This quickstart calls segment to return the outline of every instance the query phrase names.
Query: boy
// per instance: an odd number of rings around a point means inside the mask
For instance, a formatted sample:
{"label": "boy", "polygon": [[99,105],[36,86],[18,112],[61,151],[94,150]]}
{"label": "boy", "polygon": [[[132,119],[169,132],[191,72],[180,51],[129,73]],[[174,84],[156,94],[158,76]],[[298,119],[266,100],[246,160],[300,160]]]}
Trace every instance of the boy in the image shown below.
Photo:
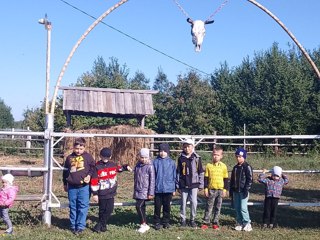
{"label": "boy", "polygon": [[163,143],[159,145],[159,154],[157,158],[153,162],[154,167],[155,171],[155,189],[154,212],[154,219],[155,229],[158,230],[162,228],[160,215],[161,213],[161,209],[163,206],[163,214],[162,223],[164,228],[169,228],[170,226],[169,222],[170,222],[171,203],[172,197],[175,193],[176,166],[175,161],[170,158],[170,151],[168,143]]}
{"label": "boy", "polygon": [[210,224],[210,220],[212,213],[214,207],[213,222],[213,229],[218,230],[219,228],[219,219],[222,203],[222,198],[226,196],[226,191],[228,183],[228,174],[227,167],[224,163],[220,162],[223,157],[223,150],[220,146],[216,146],[213,150],[212,155],[212,163],[209,163],[206,165],[204,179],[204,192],[207,199],[206,208],[204,218],[204,223],[201,228],[204,229],[208,229],[208,225]]}
{"label": "boy", "polygon": [[139,219],[141,223],[140,227],[137,231],[140,233],[144,233],[150,229],[149,225],[147,224],[146,213],[146,201],[152,200],[154,198],[155,182],[155,174],[154,167],[150,160],[150,151],[146,148],[142,148],[140,151],[140,156],[139,160],[134,169],[134,192],[133,197],[136,201],[136,208]]}
{"label": "boy", "polygon": [[111,160],[112,153],[110,148],[103,148],[100,152],[100,156],[101,160],[96,163],[96,167],[91,180],[91,188],[93,195],[93,201],[98,202],[99,208],[99,220],[93,229],[94,231],[98,233],[107,231],[107,227],[108,221],[113,211],[114,207],[114,198],[116,194],[118,184],[117,181],[117,172],[132,171],[132,169],[127,165],[119,166]]}
{"label": "boy", "polygon": [[251,187],[253,179],[253,174],[252,167],[246,162],[247,152],[242,148],[238,148],[235,153],[237,164],[233,168],[231,175],[230,184],[230,189],[229,191],[231,199],[236,212],[236,223],[235,230],[240,231],[242,230],[247,231],[252,231],[251,221],[249,215],[247,202],[249,197],[249,191]]}
{"label": "boy", "polygon": [[184,227],[186,226],[186,210],[187,200],[190,199],[191,201],[190,209],[191,207],[190,218],[190,227],[197,228],[195,221],[197,210],[197,201],[198,189],[203,189],[204,183],[204,173],[202,165],[201,157],[194,152],[194,141],[191,139],[186,139],[183,143],[183,150],[178,158],[176,187],[181,195],[180,215],[181,221],[181,226]]}
{"label": "boy", "polygon": [[273,229],[275,227],[277,207],[278,207],[278,202],[282,193],[283,186],[287,184],[288,184],[288,179],[286,175],[282,174],[282,168],[278,166],[274,166],[271,172],[273,174],[267,178],[266,173],[266,169],[264,169],[262,174],[259,175],[258,181],[263,184],[265,185],[265,198],[264,202],[263,223],[263,228],[267,228],[269,223],[269,228]]}
{"label": "boy", "polygon": [[93,159],[92,155],[85,151],[85,146],[86,142],[84,138],[76,138],[74,142],[73,149],[73,153],[69,155],[66,159],[64,166],[66,169],[63,173],[63,179],[64,189],[68,194],[69,205],[70,213],[70,226],[71,230],[74,234],[78,234],[82,233],[86,226],[86,219],[88,211],[89,206],[90,192],[89,185],[91,177],[94,171],[95,164],[95,160]]}

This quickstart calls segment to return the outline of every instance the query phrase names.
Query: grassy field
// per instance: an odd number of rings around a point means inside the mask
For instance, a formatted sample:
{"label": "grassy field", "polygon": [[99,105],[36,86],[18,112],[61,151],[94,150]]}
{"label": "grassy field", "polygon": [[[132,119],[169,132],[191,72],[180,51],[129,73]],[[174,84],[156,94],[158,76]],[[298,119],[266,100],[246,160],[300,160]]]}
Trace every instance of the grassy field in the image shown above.
{"label": "grassy field", "polygon": [[[97,206],[90,207],[87,222],[88,227],[82,236],[74,236],[69,230],[68,209],[52,209],[52,226],[48,228],[42,224],[42,218],[41,203],[17,201],[10,213],[14,226],[14,236],[2,236],[3,239],[104,239],[191,239],[260,239],[264,238],[273,239],[318,239],[320,235],[320,207],[299,207],[279,206],[278,217],[279,227],[273,230],[261,230],[263,206],[249,206],[253,227],[253,232],[237,232],[232,229],[234,225],[234,210],[227,205],[222,207],[220,222],[222,226],[219,231],[211,229],[204,231],[200,229],[184,228],[179,227],[179,205],[172,205],[172,228],[158,231],[152,229],[144,234],[140,234],[135,231],[138,226],[138,218],[134,207],[116,207],[109,225],[109,231],[100,234],[94,233],[91,230],[97,220]],[[320,202],[320,174],[314,174],[289,174],[289,185],[285,187],[282,198],[280,202]],[[319,156],[312,156],[276,157],[260,156],[249,156],[248,160],[255,170],[268,169],[275,165],[279,165],[285,170],[300,170],[307,169],[312,170],[319,169]],[[16,183],[20,189],[20,194],[41,194],[42,188],[42,177],[16,177]],[[125,172],[119,175],[119,188],[116,202],[132,202],[132,189],[133,177],[131,173]],[[1,156],[0,165],[16,165],[21,163],[36,166],[41,166],[41,160],[25,159]],[[63,204],[67,202],[66,194],[63,190],[61,178],[61,172],[55,172],[53,191]],[[263,193],[263,185],[257,182],[257,173],[255,179],[250,196],[250,202],[262,202],[264,198]],[[200,191],[197,222],[200,226],[204,211],[205,199]],[[225,156],[224,161],[230,170],[235,163],[232,154]],[[147,209],[151,226],[152,224],[153,206],[149,205]],[[210,156],[203,153],[204,163],[209,161]],[[180,197],[175,195],[173,203],[178,203]],[[5,226],[1,222],[0,230],[5,230]],[[225,198],[224,203],[229,203],[229,199]]]}

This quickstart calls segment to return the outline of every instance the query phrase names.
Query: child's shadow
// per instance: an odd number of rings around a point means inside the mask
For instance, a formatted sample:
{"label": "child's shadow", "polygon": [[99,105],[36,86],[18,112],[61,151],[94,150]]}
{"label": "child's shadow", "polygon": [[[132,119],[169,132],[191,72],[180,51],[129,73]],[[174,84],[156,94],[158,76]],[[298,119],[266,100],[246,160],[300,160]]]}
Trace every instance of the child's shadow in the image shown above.
{"label": "child's shadow", "polygon": [[[136,211],[130,208],[125,208],[121,207],[117,208],[116,206],[113,211],[111,216],[108,222],[108,224],[120,226],[125,226],[130,225],[133,223],[139,222],[138,221],[138,217]],[[88,215],[88,220],[94,223],[97,223],[98,221],[98,213],[95,215]]]}

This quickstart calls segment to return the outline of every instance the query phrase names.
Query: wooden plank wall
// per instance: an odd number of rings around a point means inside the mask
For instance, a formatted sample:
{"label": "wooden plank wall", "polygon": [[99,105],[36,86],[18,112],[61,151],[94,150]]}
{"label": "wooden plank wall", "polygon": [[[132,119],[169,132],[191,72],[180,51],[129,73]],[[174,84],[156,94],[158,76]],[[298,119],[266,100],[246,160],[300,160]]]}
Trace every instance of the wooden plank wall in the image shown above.
{"label": "wooden plank wall", "polygon": [[99,113],[116,114],[125,115],[150,115],[154,114],[153,104],[152,99],[152,93],[148,93],[147,90],[145,94],[140,89],[139,92],[134,92],[134,90],[121,92],[119,90],[115,92],[107,91],[100,91],[96,88],[92,90],[68,89],[63,89],[63,110],[75,111]]}

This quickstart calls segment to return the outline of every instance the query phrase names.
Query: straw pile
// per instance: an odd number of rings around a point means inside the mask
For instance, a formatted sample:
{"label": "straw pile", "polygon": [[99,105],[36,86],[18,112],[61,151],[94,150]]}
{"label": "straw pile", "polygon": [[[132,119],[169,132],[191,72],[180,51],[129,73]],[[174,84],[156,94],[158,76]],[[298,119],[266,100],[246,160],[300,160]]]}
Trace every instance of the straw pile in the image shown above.
{"label": "straw pile", "polygon": [[[109,147],[112,151],[112,160],[119,164],[129,164],[130,166],[134,166],[137,160],[137,156],[141,148],[151,148],[153,140],[152,138],[135,138],[113,137],[87,137],[86,140],[86,150],[93,155],[96,160],[99,160],[99,153],[101,149],[105,147]],[[151,134],[155,134],[155,132],[149,129],[143,129],[143,128],[126,125],[121,125],[119,126],[115,126],[103,129],[92,129],[82,130],[76,131],[76,133],[111,134],[145,134],[143,135]],[[64,153],[65,157],[72,152],[73,146],[74,138],[66,138],[64,145]],[[67,130],[68,133],[73,131]]]}

